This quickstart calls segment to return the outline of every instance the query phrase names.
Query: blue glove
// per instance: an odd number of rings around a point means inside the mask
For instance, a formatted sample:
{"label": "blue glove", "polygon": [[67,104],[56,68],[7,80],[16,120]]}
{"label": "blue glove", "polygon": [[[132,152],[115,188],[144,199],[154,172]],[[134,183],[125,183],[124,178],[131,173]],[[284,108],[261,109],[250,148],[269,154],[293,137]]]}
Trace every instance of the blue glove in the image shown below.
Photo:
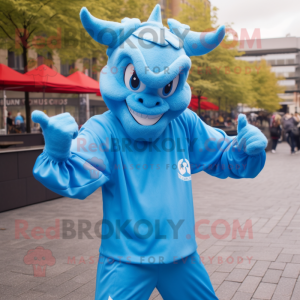
{"label": "blue glove", "polygon": [[248,124],[246,117],[244,114],[240,114],[238,118],[238,136],[237,134],[238,149],[241,150],[243,149],[245,153],[249,155],[249,156],[253,156],[258,154],[262,152],[267,146],[268,142],[264,134],[256,127],[252,125]]}
{"label": "blue glove", "polygon": [[75,120],[69,113],[65,113],[57,115],[53,117],[49,117],[41,111],[36,110],[32,112],[32,119],[34,123],[39,123],[43,131],[45,142],[45,151],[51,159],[52,158],[58,161],[63,161],[67,159],[70,155],[70,151],[72,139],[76,138],[78,134],[78,126]]}

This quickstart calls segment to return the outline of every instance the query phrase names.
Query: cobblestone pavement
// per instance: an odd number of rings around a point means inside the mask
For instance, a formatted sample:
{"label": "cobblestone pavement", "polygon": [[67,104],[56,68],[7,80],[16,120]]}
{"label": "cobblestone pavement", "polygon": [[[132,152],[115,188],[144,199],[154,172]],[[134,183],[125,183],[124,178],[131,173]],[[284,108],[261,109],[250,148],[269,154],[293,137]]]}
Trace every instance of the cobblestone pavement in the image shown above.
{"label": "cobblestone pavement", "polygon": [[[262,173],[255,180],[221,180],[211,177],[204,173],[193,175],[193,190],[196,221],[208,220],[210,224],[201,224],[198,229],[199,234],[208,235],[206,239],[197,238],[198,249],[220,300],[274,299],[275,300],[300,299],[300,180],[300,155],[290,156],[287,144],[280,144],[276,154],[268,153],[266,166]],[[15,299],[94,299],[96,263],[100,241],[93,229],[90,232],[92,239],[79,236],[76,228],[76,238],[68,239],[51,239],[51,235],[55,235],[55,231],[47,232],[46,228],[55,226],[55,219],[73,220],[78,226],[78,219],[89,219],[93,227],[102,218],[101,189],[84,201],[63,198],[7,212],[0,214],[0,299],[10,300]],[[40,246],[51,251],[57,262],[52,266],[48,254],[44,254],[50,265],[46,267],[46,277],[34,277],[33,272],[43,272],[43,268],[34,268],[27,252]],[[19,227],[27,226],[27,240],[15,230],[15,223],[19,219]],[[162,299],[156,289],[149,299]],[[237,220],[241,225],[241,231],[236,230]],[[251,236],[251,223],[254,237]],[[236,238],[232,239],[236,231]]]}

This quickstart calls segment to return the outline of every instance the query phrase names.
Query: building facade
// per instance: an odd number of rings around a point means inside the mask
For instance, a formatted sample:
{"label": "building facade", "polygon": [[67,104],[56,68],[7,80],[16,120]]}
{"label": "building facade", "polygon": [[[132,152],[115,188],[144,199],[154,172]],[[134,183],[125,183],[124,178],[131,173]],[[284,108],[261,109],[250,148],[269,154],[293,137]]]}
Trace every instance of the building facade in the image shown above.
{"label": "building facade", "polygon": [[243,56],[235,58],[251,62],[259,61],[263,59],[271,66],[271,70],[278,76],[285,78],[282,80],[278,80],[278,84],[285,88],[285,93],[278,96],[282,99],[281,103],[283,112],[289,112],[291,113],[300,112],[300,38],[296,37],[285,37],[281,38],[264,39],[252,41],[252,40],[244,41],[244,49],[239,49],[245,53]]}

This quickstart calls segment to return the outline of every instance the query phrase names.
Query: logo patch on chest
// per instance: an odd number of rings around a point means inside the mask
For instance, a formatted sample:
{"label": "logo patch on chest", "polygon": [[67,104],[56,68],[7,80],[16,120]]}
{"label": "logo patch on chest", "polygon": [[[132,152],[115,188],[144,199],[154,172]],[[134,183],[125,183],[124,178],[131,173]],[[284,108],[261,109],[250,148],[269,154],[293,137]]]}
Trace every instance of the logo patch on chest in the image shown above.
{"label": "logo patch on chest", "polygon": [[190,164],[188,160],[186,159],[180,159],[178,162],[178,178],[184,181],[190,181],[191,179],[191,173]]}

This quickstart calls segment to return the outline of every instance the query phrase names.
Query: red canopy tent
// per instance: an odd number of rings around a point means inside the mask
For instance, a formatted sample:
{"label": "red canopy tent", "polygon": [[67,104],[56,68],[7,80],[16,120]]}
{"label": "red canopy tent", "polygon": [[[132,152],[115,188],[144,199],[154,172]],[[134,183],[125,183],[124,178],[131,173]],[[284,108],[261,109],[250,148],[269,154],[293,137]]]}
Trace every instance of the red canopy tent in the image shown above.
{"label": "red canopy tent", "polygon": [[64,76],[59,73],[55,70],[43,64],[32,70],[23,75],[31,80],[31,85],[28,87],[24,87],[23,91],[34,92],[40,92],[65,93],[78,93],[78,86],[72,81],[71,81]]}
{"label": "red canopy tent", "polygon": [[0,88],[1,90],[19,87],[21,86],[30,85],[31,82],[29,78],[26,77],[22,74],[10,68],[3,64],[0,64]]}
{"label": "red canopy tent", "polygon": [[68,76],[67,79],[68,79],[74,83],[83,90],[82,93],[100,93],[99,88],[99,82],[91,78],[83,73],[79,71],[76,72]]}
{"label": "red canopy tent", "polygon": [[90,108],[89,101],[89,97],[88,93],[100,93],[99,87],[99,83],[95,80],[86,75],[81,72],[78,71],[66,77],[71,81],[74,82],[79,88],[80,86],[79,90],[82,90],[82,93],[86,93],[86,116],[88,120],[90,116],[90,111],[89,106]]}
{"label": "red canopy tent", "polygon": [[204,110],[213,110],[217,111],[219,110],[219,106],[216,105],[210,102],[206,101],[201,101],[200,104],[200,108]]}
{"label": "red canopy tent", "polygon": [[[57,72],[56,70],[52,69],[45,65],[42,65],[30,71],[25,74],[25,75],[32,78],[35,85],[34,87],[34,91],[50,92],[61,93],[73,93],[82,94],[95,93],[99,92],[99,86],[98,82],[78,71],[71,75],[67,77],[67,78]],[[87,120],[90,116],[89,109],[89,97],[87,94],[86,98],[87,110]]]}
{"label": "red canopy tent", "polygon": [[[67,78],[59,73],[55,70],[45,65],[44,64],[24,74],[21,74],[2,64],[0,64],[0,90],[8,89],[12,90],[28,92],[43,92],[43,99],[44,97],[44,93],[80,93],[84,94],[91,93],[95,93],[99,92],[99,86],[98,82],[79,72],[77,72]],[[4,108],[6,105],[6,97],[4,91]],[[6,114],[4,114],[5,121],[4,122],[6,125]]]}
{"label": "red canopy tent", "polygon": [[59,73],[55,70],[45,65],[42,65],[24,74],[19,73],[8,67],[0,63],[0,89],[10,89],[19,91],[38,92],[67,93],[97,93],[99,90],[99,85],[96,81],[79,72],[74,73],[67,78]]}
{"label": "red canopy tent", "polygon": [[[202,96],[201,98],[200,105],[200,109],[203,110],[214,110],[218,111],[219,109],[220,108],[216,105],[208,101],[204,101],[202,100],[207,100],[207,98]],[[197,110],[199,109],[198,101],[198,97],[193,95],[191,101],[189,105],[189,109],[190,108],[196,111]]]}

